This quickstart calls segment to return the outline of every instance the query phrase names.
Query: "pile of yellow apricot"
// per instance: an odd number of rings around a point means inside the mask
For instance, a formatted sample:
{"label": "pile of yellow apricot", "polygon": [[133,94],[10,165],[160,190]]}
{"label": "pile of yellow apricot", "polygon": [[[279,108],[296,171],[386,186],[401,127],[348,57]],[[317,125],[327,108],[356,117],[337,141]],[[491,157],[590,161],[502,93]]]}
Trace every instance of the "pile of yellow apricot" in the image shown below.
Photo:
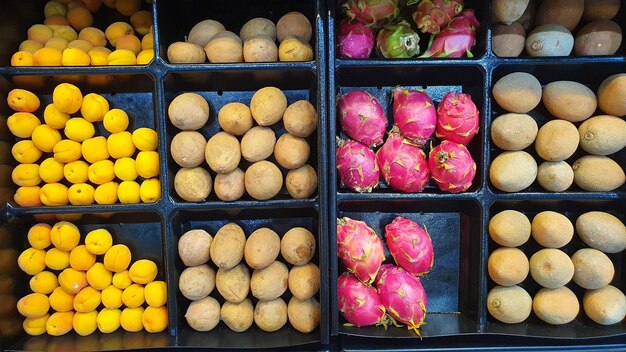
{"label": "pile of yellow apricot", "polygon": [[[71,84],[61,82],[53,91],[53,103],[46,106],[43,113],[44,123],[33,113],[40,108],[40,99],[30,91],[15,88],[7,96],[8,105],[16,112],[7,118],[7,126],[12,134],[21,139],[13,145],[11,152],[18,164],[12,171],[12,180],[19,187],[14,196],[15,203],[22,206],[58,206],[69,205],[114,204],[118,202],[125,204],[156,202],[161,196],[161,185],[158,178],[159,172],[158,138],[155,130],[144,127],[128,132],[129,118],[126,112],[120,109],[110,109],[109,103],[103,96],[92,93],[83,96],[79,88]],[[109,137],[97,136],[94,124],[98,122],[102,122],[106,131],[110,133]],[[81,117],[70,117],[80,111]]]}
{"label": "pile of yellow apricot", "polygon": [[131,264],[131,251],[125,244],[113,244],[111,232],[103,228],[93,230],[86,235],[83,244],[79,245],[81,237],[79,229],[73,223],[62,221],[51,226],[45,223],[37,223],[28,230],[28,240],[31,246],[18,256],[18,265],[27,275],[33,275],[28,284],[33,293],[26,295],[17,302],[17,310],[26,318],[23,323],[24,331],[31,335],[48,334],[54,336],[64,335],[73,329],[81,336],[89,335],[97,329],[103,333],[111,333],[120,328],[130,332],[145,330],[152,333],[160,332],[166,329],[168,324],[166,282],[155,281],[158,271],[157,265],[152,260],[140,259]]}
{"label": "pile of yellow apricot", "polygon": [[[45,20],[43,24],[35,24],[28,29],[27,39],[20,44],[19,49],[11,58],[11,66],[54,66],[143,65],[150,63],[154,57],[152,13],[141,9],[141,0],[58,0],[47,2],[44,8]],[[93,13],[99,11],[103,4],[107,7],[115,9],[123,15],[129,17],[129,22],[115,22],[109,25],[104,32],[93,26]]]}

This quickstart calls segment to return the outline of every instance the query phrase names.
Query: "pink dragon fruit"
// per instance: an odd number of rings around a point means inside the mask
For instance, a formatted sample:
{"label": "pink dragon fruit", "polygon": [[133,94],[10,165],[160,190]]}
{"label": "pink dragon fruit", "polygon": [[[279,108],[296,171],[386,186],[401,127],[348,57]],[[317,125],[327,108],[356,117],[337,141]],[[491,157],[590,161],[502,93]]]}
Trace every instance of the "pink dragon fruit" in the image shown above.
{"label": "pink dragon fruit", "polygon": [[368,58],[373,50],[375,44],[374,33],[372,29],[359,22],[350,22],[347,20],[343,20],[340,25],[340,31],[338,48],[339,48],[340,57],[344,58],[361,59]]}
{"label": "pink dragon fruit", "polygon": [[479,131],[479,120],[480,114],[470,95],[461,93],[449,92],[443,98],[437,109],[437,118],[436,135],[438,138],[448,140],[457,143],[467,145]]}
{"label": "pink dragon fruit", "polygon": [[[441,28],[443,28],[457,15],[463,10],[463,0],[422,0],[419,4],[416,10],[412,15],[413,19],[422,33],[428,33],[435,34],[440,32]],[[408,6],[417,2],[416,0],[406,2]]]}
{"label": "pink dragon fruit", "polygon": [[338,139],[337,144],[337,155],[336,157],[337,167],[341,183],[345,186],[357,192],[370,192],[378,186],[380,175],[379,167],[376,161],[376,154],[370,149],[361,143],[349,140],[345,141]]}
{"label": "pink dragon fruit", "polygon": [[434,133],[437,119],[436,111],[433,103],[429,96],[424,92],[415,90],[408,90],[400,88],[396,88],[393,92],[393,110],[394,122],[404,137],[419,146],[423,146],[426,142]]}
{"label": "pink dragon fruit", "polygon": [[470,153],[464,145],[455,143],[450,141],[442,141],[442,143],[436,147],[432,148],[429,154],[429,166],[433,179],[441,190],[453,193],[465,192],[471,185],[476,173],[476,165]]}
{"label": "pink dragon fruit", "polygon": [[355,20],[365,24],[370,27],[379,28],[394,19],[399,15],[398,0],[347,0],[343,6],[346,16],[350,21]]}
{"label": "pink dragon fruit", "polygon": [[366,286],[361,282],[352,274],[346,272],[339,276],[337,284],[338,306],[339,311],[344,318],[351,324],[358,326],[356,327],[375,325],[387,325],[386,312],[385,308],[382,304],[375,288],[371,286]]}
{"label": "pink dragon fruit", "polygon": [[396,320],[406,325],[408,329],[412,330],[420,336],[419,329],[424,323],[427,309],[427,296],[419,278],[412,275],[400,267],[391,265],[384,265],[381,269],[376,281],[376,285],[381,302],[391,317]]}
{"label": "pink dragon fruit", "polygon": [[405,20],[396,24],[389,24],[384,26],[377,34],[376,43],[377,52],[381,57],[393,59],[402,58],[409,58],[418,54],[420,49],[419,44],[420,37],[416,32],[412,30],[410,26]]}
{"label": "pink dragon fruit", "polygon": [[375,278],[382,263],[385,259],[383,244],[381,238],[364,222],[345,217],[337,220],[337,253],[347,270],[352,273],[362,282],[367,285],[371,285]]}
{"label": "pink dragon fruit", "polygon": [[420,58],[436,57],[441,58],[445,57],[452,58],[459,58],[465,55],[470,58],[474,57],[471,51],[476,43],[476,32],[479,26],[479,22],[477,20],[473,9],[466,9],[452,20],[445,29],[441,30],[438,34],[431,36],[428,49]]}
{"label": "pink dragon fruit", "polygon": [[424,189],[430,178],[430,173],[424,152],[411,142],[401,136],[395,126],[390,133],[385,144],[377,151],[377,161],[383,177],[387,184],[393,189],[405,192],[420,192]]}
{"label": "pink dragon fruit", "polygon": [[415,276],[421,276],[428,273],[432,268],[434,260],[434,253],[431,239],[427,231],[421,227],[415,222],[405,218],[398,216],[389,224],[385,228],[385,237],[387,246],[396,263],[408,272]]}
{"label": "pink dragon fruit", "polygon": [[367,146],[372,147],[382,144],[388,122],[382,107],[376,98],[364,91],[355,90],[338,97],[337,102],[337,107],[338,117],[342,128],[349,137]]}

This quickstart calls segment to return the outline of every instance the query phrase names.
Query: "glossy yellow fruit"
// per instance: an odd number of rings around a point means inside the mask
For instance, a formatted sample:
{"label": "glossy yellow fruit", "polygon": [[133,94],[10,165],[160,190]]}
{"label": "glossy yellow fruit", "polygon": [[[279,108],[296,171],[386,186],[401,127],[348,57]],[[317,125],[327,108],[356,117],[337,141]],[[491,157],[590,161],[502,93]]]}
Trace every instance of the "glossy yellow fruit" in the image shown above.
{"label": "glossy yellow fruit", "polygon": [[72,330],[73,324],[73,320],[74,312],[71,311],[67,312],[56,312],[51,315],[48,319],[46,323],[46,329],[48,334],[52,336],[60,336],[65,334]]}
{"label": "glossy yellow fruit", "polygon": [[92,66],[103,66],[108,65],[108,57],[111,52],[108,48],[104,47],[95,47],[88,51],[88,55],[90,56]]}
{"label": "glossy yellow fruit", "polygon": [[144,294],[146,303],[150,306],[155,307],[161,307],[167,303],[167,284],[163,281],[154,281],[147,284],[144,289]]}
{"label": "glossy yellow fruit", "polygon": [[72,140],[66,139],[56,143],[53,149],[54,159],[62,163],[67,163],[79,160],[82,156],[81,149],[81,144]]}
{"label": "glossy yellow fruit", "polygon": [[136,167],[138,175],[144,178],[148,179],[159,175],[159,154],[155,151],[140,151],[136,158]]}
{"label": "glossy yellow fruit", "polygon": [[73,40],[68,43],[68,48],[72,48],[81,50],[86,53],[87,53],[93,49],[93,45],[88,41],[80,39],[75,39],[77,40]]}
{"label": "glossy yellow fruit", "polygon": [[54,66],[62,66],[62,51],[56,48],[48,47],[43,47],[34,52],[33,57],[35,66],[47,66],[45,67]]}
{"label": "glossy yellow fruit", "polygon": [[68,252],[74,249],[78,244],[80,240],[80,231],[75,225],[70,222],[66,221],[61,221],[54,224],[51,229],[50,235],[52,244],[57,248]]}
{"label": "glossy yellow fruit", "polygon": [[43,44],[49,39],[52,38],[53,33],[51,29],[45,25],[41,24],[35,24],[30,27],[27,32],[28,39],[37,41]]}
{"label": "glossy yellow fruit", "polygon": [[95,255],[102,255],[106,253],[111,247],[113,243],[112,236],[108,230],[102,228],[100,229],[92,230],[86,235],[85,240],[85,244],[87,251]]}
{"label": "glossy yellow fruit", "polygon": [[83,99],[80,111],[83,118],[90,122],[102,121],[105,115],[109,110],[109,104],[107,100],[102,96],[98,94],[92,93],[88,93]]}
{"label": "glossy yellow fruit", "polygon": [[44,120],[46,124],[52,128],[57,129],[61,129],[65,128],[66,122],[70,119],[70,115],[62,112],[58,110],[54,104],[48,104],[44,111]]}
{"label": "glossy yellow fruit", "polygon": [[33,66],[35,65],[34,58],[34,52],[24,51],[19,51],[15,53],[14,53],[11,58],[11,66],[16,67],[28,67]]}
{"label": "glossy yellow fruit", "polygon": [[41,183],[41,179],[39,173],[39,164],[19,164],[12,170],[11,176],[13,183],[19,186],[36,186]]}
{"label": "glossy yellow fruit", "polygon": [[17,162],[23,164],[34,163],[38,161],[43,154],[34,144],[31,140],[22,140],[13,145],[11,152],[14,158]]}
{"label": "glossy yellow fruit", "polygon": [[140,202],[140,186],[137,182],[133,181],[124,181],[120,183],[117,192],[118,198],[121,204],[136,204]]}
{"label": "glossy yellow fruit", "polygon": [[29,282],[29,286],[33,292],[42,294],[47,295],[51,294],[58,286],[58,281],[56,276],[54,273],[47,271],[42,271],[31,278]]}
{"label": "glossy yellow fruit", "polygon": [[90,269],[94,265],[96,261],[96,255],[89,252],[86,245],[79,245],[73,249],[70,253],[70,257],[69,262],[71,267],[76,270],[81,271],[86,271]]}
{"label": "glossy yellow fruit", "polygon": [[120,289],[125,289],[133,283],[131,279],[130,280],[129,271],[127,270],[123,270],[125,271],[115,273],[113,276],[112,283],[114,286]]}
{"label": "glossy yellow fruit", "polygon": [[104,265],[109,271],[116,272],[121,272],[127,269],[131,261],[131,253],[129,249],[126,245],[121,244],[117,244],[112,246],[104,255]]}
{"label": "glossy yellow fruit", "polygon": [[65,312],[73,310],[73,305],[74,295],[66,292],[62,287],[58,287],[50,294],[49,299],[50,307],[54,310],[58,312]]}
{"label": "glossy yellow fruit", "polygon": [[157,132],[150,128],[143,127],[137,129],[133,131],[132,136],[132,140],[137,149],[141,151],[155,151],[158,146],[158,137]]}
{"label": "glossy yellow fruit", "polygon": [[129,276],[131,280],[135,283],[144,285],[154,281],[157,275],[158,271],[157,265],[153,261],[146,259],[141,259],[132,264],[129,270]]}
{"label": "glossy yellow fruit", "polygon": [[58,182],[62,180],[64,176],[64,164],[53,158],[46,158],[40,165],[39,170],[39,174],[42,180],[47,183],[53,183]]}
{"label": "glossy yellow fruit", "polygon": [[30,318],[36,318],[41,317],[47,314],[50,307],[48,298],[46,295],[38,293],[31,293],[21,298],[17,303],[17,308],[19,313],[25,317]]}
{"label": "glossy yellow fruit", "polygon": [[97,328],[97,318],[98,312],[94,310],[87,312],[78,312],[74,314],[73,319],[73,327],[77,334],[81,336],[86,336],[92,334]]}
{"label": "glossy yellow fruit", "polygon": [[43,204],[49,206],[63,206],[69,204],[68,193],[68,188],[64,184],[58,183],[50,183],[42,186],[40,192],[40,199]]}
{"label": "glossy yellow fruit", "polygon": [[134,308],[125,308],[122,312],[120,318],[120,322],[123,329],[130,332],[137,332],[143,330],[142,318],[144,311],[144,307],[138,307]]}
{"label": "glossy yellow fruit", "polygon": [[42,151],[48,153],[52,152],[54,147],[62,138],[59,132],[49,126],[44,124],[45,125],[39,125],[33,129],[31,138],[36,147]]}
{"label": "glossy yellow fruit", "polygon": [[101,301],[101,295],[100,291],[90,286],[87,286],[77,293],[74,298],[73,307],[76,312],[84,313],[92,311],[96,309],[100,305]]}
{"label": "glossy yellow fruit", "polygon": [[60,273],[58,277],[59,284],[62,289],[68,293],[75,295],[81,290],[88,285],[86,277],[85,272],[75,270],[71,268],[67,268]]}
{"label": "glossy yellow fruit", "polygon": [[31,138],[35,128],[41,125],[41,121],[37,117],[31,113],[25,112],[17,112],[7,117],[7,126],[10,132],[17,137],[22,138]]}
{"label": "glossy yellow fruit", "polygon": [[111,133],[117,133],[125,131],[128,127],[129,123],[129,119],[127,113],[120,109],[110,109],[104,116],[103,122],[105,129]]}
{"label": "glossy yellow fruit", "polygon": [[45,261],[47,267],[53,270],[59,271],[69,267],[69,257],[70,253],[66,251],[61,250],[57,248],[51,248],[46,252]]}
{"label": "glossy yellow fruit", "polygon": [[103,305],[107,308],[112,309],[116,309],[121,307],[123,302],[122,301],[122,293],[123,293],[122,289],[116,287],[111,285],[103,289],[101,293],[101,298]]}
{"label": "glossy yellow fruit", "polygon": [[34,40],[24,40],[24,41],[20,43],[19,50],[21,52],[28,52],[33,53],[40,49],[44,47],[44,44]]}
{"label": "glossy yellow fruit", "polygon": [[[47,41],[45,45],[46,48],[54,48],[62,51],[62,52],[66,49],[69,42],[67,39],[60,37],[56,38],[52,38]],[[63,52],[62,57],[62,63],[65,67],[70,65],[67,65],[63,64],[63,62],[65,55]]]}
{"label": "glossy yellow fruit", "polygon": [[109,54],[108,59],[108,65],[137,65],[137,59],[134,52],[124,49],[120,49],[114,51]]}
{"label": "glossy yellow fruit", "polygon": [[105,160],[109,158],[109,155],[107,147],[107,139],[102,136],[95,136],[97,137],[90,138],[82,142],[81,151],[83,155],[84,159],[90,163],[95,163],[99,161]]}
{"label": "glossy yellow fruit", "polygon": [[147,50],[142,50],[137,56],[137,64],[140,65],[146,65],[150,63],[154,59],[155,53],[153,49],[145,49]]}
{"label": "glossy yellow fruit", "polygon": [[159,179],[154,178],[152,179],[148,179],[143,181],[140,187],[140,197],[143,203],[153,203],[161,198],[161,184]]}
{"label": "glossy yellow fruit", "polygon": [[122,297],[122,301],[124,305],[130,308],[135,308],[141,306],[145,302],[144,289],[142,285],[137,284],[133,284],[123,290]]}
{"label": "glossy yellow fruit", "polygon": [[7,98],[7,102],[10,108],[18,112],[27,112],[31,113],[37,110],[40,105],[40,101],[38,97],[33,93],[27,90],[23,89],[16,88],[11,90],[8,94]]}
{"label": "glossy yellow fruit", "polygon": [[97,320],[97,325],[100,332],[105,333],[110,333],[116,331],[120,327],[120,323],[121,311],[118,309],[112,309],[104,308],[98,313]]}
{"label": "glossy yellow fruit", "polygon": [[135,160],[131,158],[127,157],[123,157],[116,160],[114,166],[114,172],[117,178],[121,179],[123,181],[132,181],[136,179],[138,175],[135,166]]}
{"label": "glossy yellow fruit", "polygon": [[56,108],[60,111],[64,113],[73,114],[77,112],[80,108],[82,104],[83,96],[79,88],[72,84],[68,83],[61,83],[54,89],[53,94],[53,102]]}
{"label": "glossy yellow fruit", "polygon": [[89,42],[95,47],[104,47],[107,45],[107,41],[104,32],[97,28],[93,27],[87,27],[82,29],[79,33],[78,38]]}
{"label": "glossy yellow fruit", "polygon": [[33,248],[38,249],[44,249],[51,245],[50,233],[52,227],[45,223],[39,223],[32,226],[29,230],[27,236],[29,243]]}
{"label": "glossy yellow fruit", "polygon": [[58,27],[54,29],[53,36],[53,37],[58,38],[64,38],[70,42],[76,40],[78,36],[76,32],[72,27],[68,26],[58,26]]}
{"label": "glossy yellow fruit", "polygon": [[112,46],[116,46],[117,40],[125,35],[134,34],[134,30],[131,25],[125,22],[114,22],[106,28],[105,32],[105,36]]}
{"label": "glossy yellow fruit", "polygon": [[110,156],[116,159],[124,157],[131,157],[134,153],[136,149],[132,141],[132,135],[126,131],[112,134],[107,138],[107,148]]}
{"label": "glossy yellow fruit", "polygon": [[164,306],[156,308],[150,306],[146,308],[142,317],[142,322],[145,330],[151,333],[157,333],[162,331],[166,329],[168,325],[168,317],[167,308]]}
{"label": "glossy yellow fruit", "polygon": [[95,190],[93,186],[89,184],[85,183],[79,183],[77,184],[73,184],[68,190],[68,196],[69,202],[73,205],[92,205],[94,202],[94,196]]}
{"label": "glossy yellow fruit", "polygon": [[37,336],[46,333],[46,323],[50,315],[46,313],[46,315],[36,318],[27,318],[23,321],[22,326],[26,333],[32,336]]}
{"label": "glossy yellow fruit", "polygon": [[88,176],[90,181],[95,184],[99,185],[107,183],[111,181],[115,178],[114,169],[114,163],[110,160],[101,160],[90,165],[88,169]]}
{"label": "glossy yellow fruit", "polygon": [[98,290],[102,290],[111,284],[112,280],[112,273],[107,269],[105,267],[102,263],[96,263],[87,271],[86,276],[87,280],[90,286]]}
{"label": "glossy yellow fruit", "polygon": [[72,140],[80,143],[88,139],[92,138],[95,134],[95,129],[94,125],[90,122],[83,118],[72,118],[67,121],[64,132],[67,137]]}
{"label": "glossy yellow fruit", "polygon": [[97,204],[105,205],[114,204],[118,201],[117,196],[118,182],[109,182],[104,184],[97,187],[94,196],[95,200]]}
{"label": "glossy yellow fruit", "polygon": [[23,251],[18,258],[18,265],[26,274],[31,275],[35,275],[43,271],[46,267],[45,260],[46,251],[40,249],[36,249],[31,247]]}
{"label": "glossy yellow fruit", "polygon": [[68,163],[63,166],[63,175],[67,181],[73,184],[77,184],[82,183],[88,181],[88,170],[89,164],[82,160],[78,160],[73,162]]}
{"label": "glossy yellow fruit", "polygon": [[64,48],[62,55],[62,66],[89,66],[91,59],[87,52],[79,48],[73,47],[71,48]]}

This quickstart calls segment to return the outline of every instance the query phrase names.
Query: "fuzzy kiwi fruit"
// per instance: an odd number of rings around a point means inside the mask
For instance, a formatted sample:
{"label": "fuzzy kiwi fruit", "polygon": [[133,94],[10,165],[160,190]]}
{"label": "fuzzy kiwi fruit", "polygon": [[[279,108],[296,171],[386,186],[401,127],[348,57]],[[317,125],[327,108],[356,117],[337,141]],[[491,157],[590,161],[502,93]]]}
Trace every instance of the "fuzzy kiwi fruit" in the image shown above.
{"label": "fuzzy kiwi fruit", "polygon": [[520,250],[516,248],[498,248],[490,254],[488,261],[488,271],[491,278],[497,285],[508,286],[516,285],[525,280],[529,272],[529,263],[525,254]]}
{"label": "fuzzy kiwi fruit", "polygon": [[564,286],[562,287],[552,289],[548,288],[543,288],[539,290],[533,299],[533,310],[537,317],[550,324],[559,325],[568,323],[575,319],[580,310],[580,305],[576,296],[569,288]]}
{"label": "fuzzy kiwi fruit", "polygon": [[581,83],[570,81],[557,81],[547,84],[543,89],[542,96],[542,100],[547,109],[554,117],[572,122],[577,122],[585,120],[591,116],[596,111],[597,105],[597,100],[593,91]]}
{"label": "fuzzy kiwi fruit", "polygon": [[607,155],[619,152],[622,148],[626,147],[626,123],[623,119],[608,115],[600,115],[591,118],[582,123],[578,129],[580,140],[580,145],[583,150],[591,154],[598,155]]}
{"label": "fuzzy kiwi fruit", "polygon": [[518,286],[502,287],[504,286],[496,286],[488,292],[487,301],[487,307],[490,314],[496,319],[504,323],[513,324],[520,323],[528,318],[532,310],[532,299],[526,290]]}
{"label": "fuzzy kiwi fruit", "polygon": [[518,211],[512,210],[505,210],[493,216],[489,223],[489,233],[491,238],[500,245],[508,247],[515,247],[520,246],[527,242],[531,234],[531,224],[527,216]]}
{"label": "fuzzy kiwi fruit", "polygon": [[608,285],[606,287],[594,290],[587,291],[583,298],[583,308],[587,316],[599,324],[606,325],[610,325],[618,323],[622,321],[626,315],[626,297],[623,292],[614,286]]}
{"label": "fuzzy kiwi fruit", "polygon": [[622,31],[620,26],[612,20],[599,20],[589,23],[579,30],[576,36],[574,50],[576,55],[581,56],[608,55],[614,55],[620,47],[622,40]]}
{"label": "fuzzy kiwi fruit", "polygon": [[574,181],[578,187],[586,191],[597,192],[610,192],[622,186],[626,180],[626,176],[623,170],[619,164],[613,160],[605,156],[600,156],[588,155],[580,158],[572,164],[572,168],[574,171]]}
{"label": "fuzzy kiwi fruit", "polygon": [[499,79],[495,84],[492,91],[494,98],[499,105],[508,112],[521,113],[527,113],[536,107],[541,100],[542,92],[542,88],[540,82],[531,74],[523,72],[514,72]]}
{"label": "fuzzy kiwi fruit", "polygon": [[573,278],[574,282],[585,289],[596,289],[604,287],[612,281],[615,273],[614,265],[608,256],[601,251],[591,248],[582,248],[573,254],[571,258],[574,265],[575,270]]}
{"label": "fuzzy kiwi fruit", "polygon": [[575,225],[577,233],[586,245],[606,253],[618,253],[626,249],[626,226],[618,218],[611,214],[599,211],[590,211],[579,216]]}
{"label": "fuzzy kiwi fruit", "polygon": [[518,57],[523,52],[525,44],[526,33],[521,24],[517,22],[514,22],[509,25],[501,23],[495,24],[492,28],[492,49],[495,55],[499,57]]}
{"label": "fuzzy kiwi fruit", "polygon": [[540,250],[531,256],[529,263],[530,265],[530,273],[533,279],[539,284],[544,287],[551,288],[557,288],[565,285],[571,280],[574,274],[574,266],[569,256],[559,249],[551,248],[546,248]]}

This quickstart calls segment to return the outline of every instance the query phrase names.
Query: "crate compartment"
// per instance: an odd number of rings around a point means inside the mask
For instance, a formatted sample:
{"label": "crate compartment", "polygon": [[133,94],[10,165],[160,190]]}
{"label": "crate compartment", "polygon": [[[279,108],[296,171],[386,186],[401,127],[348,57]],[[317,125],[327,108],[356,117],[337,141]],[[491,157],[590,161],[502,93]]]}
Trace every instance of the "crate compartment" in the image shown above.
{"label": "crate compartment", "polygon": [[[484,332],[489,333],[515,335],[543,338],[559,338],[568,339],[573,338],[596,339],[626,334],[625,325],[621,323],[605,326],[596,323],[585,315],[582,305],[582,297],[586,290],[580,287],[572,280],[566,286],[572,290],[577,296],[580,304],[580,311],[577,317],[571,323],[560,325],[551,325],[542,321],[533,313],[524,322],[517,324],[507,324],[499,322],[488,313]],[[490,207],[488,213],[489,219],[501,211],[510,209],[519,211],[526,215],[532,223],[533,216],[543,211],[550,210],[564,215],[575,225],[577,217],[589,211],[602,211],[607,212],[617,217],[623,222],[625,221],[624,212],[626,205],[623,199],[617,200],[562,200],[546,199],[542,200],[497,201]],[[623,291],[626,287],[626,271],[624,267],[626,256],[625,252],[611,254],[606,253],[613,263],[615,270],[615,274],[611,284]],[[578,249],[590,247],[583,243],[579,236],[575,233],[571,241],[560,249],[570,256],[574,254]],[[531,236],[529,240],[518,248],[524,252],[529,259],[534,253],[543,248]],[[533,297],[541,287],[530,275],[519,285],[525,289]],[[488,237],[489,254],[500,246]],[[489,291],[496,285],[486,273],[486,278]],[[480,303],[485,305],[486,295],[484,301]]]}
{"label": "crate compartment", "polygon": [[[257,90],[267,86],[273,86],[282,90],[285,94],[289,105],[298,100],[308,100],[315,108],[318,115],[318,126],[315,132],[306,139],[310,147],[310,155],[307,163],[315,169],[318,175],[318,189],[309,198],[318,198],[320,183],[324,176],[324,171],[321,167],[323,156],[325,133],[323,126],[325,126],[322,99],[318,92],[318,80],[312,71],[283,70],[251,71],[227,71],[192,73],[172,73],[166,76],[164,81],[165,93],[165,109],[162,113],[166,121],[167,145],[171,143],[172,138],[181,131],[170,123],[167,113],[167,109],[174,98],[185,92],[192,92],[202,95],[208,102],[210,107],[209,120],[199,131],[207,140],[221,130],[217,118],[219,110],[229,102],[240,102],[249,106],[251,98]],[[180,167],[168,153],[166,170],[169,176],[168,190],[172,199],[176,203],[187,203],[179,197],[174,188],[173,180]],[[290,202],[295,201],[287,191],[284,180],[288,170],[280,166],[272,155],[267,160],[277,165],[283,174],[283,185],[281,191],[269,201],[281,201]],[[271,127],[275,133],[277,139],[286,132],[281,120]],[[240,199],[229,204],[243,202],[263,203],[245,193]],[[220,200],[213,189],[206,201],[210,203],[228,204]],[[251,163],[242,157],[239,166],[244,172]],[[209,169],[207,162],[203,162],[200,166],[209,171],[214,181],[216,173]],[[238,137],[239,142],[243,137]]]}
{"label": "crate compartment", "polygon": [[[423,338],[454,335],[471,334],[479,331],[480,311],[480,273],[482,265],[481,254],[481,218],[479,205],[472,201],[460,201],[453,204],[444,201],[394,200],[376,202],[354,201],[338,201],[337,218],[346,217],[364,221],[384,240],[384,227],[393,221],[396,216],[406,217],[426,227],[432,239],[435,258],[433,268],[422,280],[428,299],[428,306],[425,324],[419,329]],[[404,338],[416,338],[415,334],[404,327],[398,328],[392,326],[387,328],[373,326],[360,328],[345,326],[346,322],[337,309],[337,277],[346,270],[336,254],[336,226],[335,219],[330,219],[331,271],[331,299],[333,319],[335,324],[333,332],[357,337]],[[396,264],[385,246],[386,263]]]}
{"label": "crate compartment", "polygon": [[[295,208],[291,209],[283,209],[277,212],[271,210],[247,209],[189,211],[183,210],[176,212],[172,219],[172,252],[169,259],[171,275],[170,288],[175,296],[175,303],[171,304],[177,311],[178,343],[182,346],[224,349],[231,348],[275,348],[286,347],[301,348],[297,346],[322,342],[328,339],[327,331],[329,330],[326,302],[328,298],[328,279],[326,269],[326,243],[320,228],[320,220],[318,212],[312,208]],[[209,332],[199,332],[192,329],[185,320],[184,315],[191,301],[184,297],[178,289],[178,281],[180,274],[186,267],[180,259],[177,251],[179,238],[187,231],[194,229],[203,229],[214,236],[221,227],[231,221],[242,227],[247,238],[255,229],[267,227],[273,230],[281,237],[292,227],[303,227],[312,232],[316,239],[316,253],[311,261],[320,267],[321,274],[321,287],[315,297],[321,304],[321,318],[319,327],[309,334],[299,333],[287,322],[280,330],[270,333],[262,331],[254,324],[243,333],[232,332],[223,322]],[[215,287],[210,295],[223,304],[224,300]],[[281,297],[287,304],[292,296],[288,289]],[[250,292],[248,296],[255,306],[257,301]],[[277,259],[291,267],[280,255]],[[217,267],[209,260],[209,265],[217,271]]]}
{"label": "crate compartment", "polygon": [[[388,119],[387,132],[393,127],[393,115],[392,92],[394,88],[399,87],[408,89],[425,90],[430,97],[437,106],[446,93],[451,91],[469,94],[480,112],[480,130],[467,146],[476,164],[476,175],[471,186],[466,192],[475,192],[481,189],[484,169],[483,154],[484,147],[482,137],[485,127],[486,120],[483,85],[484,80],[482,72],[479,67],[471,66],[455,66],[451,67],[429,66],[397,66],[393,67],[385,66],[366,66],[352,67],[340,66],[335,73],[336,81],[333,96],[357,90],[364,90],[373,95],[380,103]],[[336,166],[336,141],[335,136],[345,139],[350,138],[342,131],[337,114],[338,110],[335,103],[331,102],[329,106],[330,128],[330,164]],[[338,193],[350,193],[354,196],[361,196],[340,184],[336,169],[332,166],[330,174]],[[372,194],[385,194],[385,196],[402,193],[390,188],[381,177],[378,187],[373,189]],[[428,193],[442,194],[447,193],[440,190],[432,179],[427,185],[423,192]],[[440,141],[433,135],[421,149],[428,155],[431,144],[435,147]],[[362,197],[367,198],[369,194],[363,194]]]}
{"label": "crate compartment", "polygon": [[[151,211],[132,213],[108,213],[84,214],[80,216],[45,215],[21,216],[13,220],[4,227],[13,235],[13,239],[9,245],[19,254],[29,246],[26,235],[31,226],[40,222],[45,222],[52,225],[58,221],[57,217],[66,218],[78,227],[81,234],[81,244],[84,244],[84,238],[89,231],[101,228],[107,229],[113,237],[113,244],[125,244],[131,250],[131,264],[139,259],[149,259],[155,262],[158,268],[158,273],[155,280],[170,281],[167,271],[165,236],[165,232],[162,219],[158,213]],[[100,350],[131,348],[127,346],[136,346],[135,348],[166,346],[170,344],[169,334],[172,330],[172,316],[176,315],[176,310],[170,310],[169,327],[163,332],[156,334],[151,334],[143,330],[138,333],[127,333],[120,327],[114,334],[103,334],[96,330],[92,335],[82,337],[72,331],[60,337],[55,337],[44,335],[32,337],[22,332],[7,346],[12,350],[53,349],[57,347],[63,350],[87,349]],[[17,268],[14,276],[15,284],[12,293],[18,299],[31,292],[28,287],[28,283],[31,277]],[[23,317],[14,311],[17,323],[21,324]],[[102,256],[97,256],[97,261],[102,262]],[[167,307],[171,307],[168,300]]]}
{"label": "crate compartment", "polygon": [[[590,88],[595,94],[602,81],[612,75],[624,72],[624,65],[617,63],[609,63],[595,64],[591,63],[553,64],[546,63],[542,64],[520,63],[516,64],[504,64],[495,66],[492,77],[492,85],[505,75],[515,72],[526,72],[535,76],[543,86],[551,82],[565,80],[578,82]],[[549,121],[553,119],[542,102],[528,114],[535,119],[539,128]],[[486,123],[487,130],[494,119],[506,113],[493,98],[490,89],[491,110]],[[487,139],[489,144],[487,149],[489,165],[502,151],[493,144],[489,133]],[[626,167],[626,148],[616,153],[608,156],[616,161],[622,168]],[[579,147],[575,153],[565,161],[571,166],[579,158],[588,154]],[[521,193],[547,192],[536,181]],[[537,154],[533,144],[524,150],[533,156],[539,166],[544,160]],[[574,183],[565,193],[573,193],[592,194],[592,192],[584,191]],[[499,194],[505,193],[496,188],[489,180],[488,183],[489,187],[492,192]],[[626,186],[623,185],[617,189],[606,193],[622,193],[626,190]],[[592,116],[605,115],[602,111],[598,108]],[[582,122],[577,122],[573,124],[578,128]],[[484,171],[488,173],[488,165]]]}

